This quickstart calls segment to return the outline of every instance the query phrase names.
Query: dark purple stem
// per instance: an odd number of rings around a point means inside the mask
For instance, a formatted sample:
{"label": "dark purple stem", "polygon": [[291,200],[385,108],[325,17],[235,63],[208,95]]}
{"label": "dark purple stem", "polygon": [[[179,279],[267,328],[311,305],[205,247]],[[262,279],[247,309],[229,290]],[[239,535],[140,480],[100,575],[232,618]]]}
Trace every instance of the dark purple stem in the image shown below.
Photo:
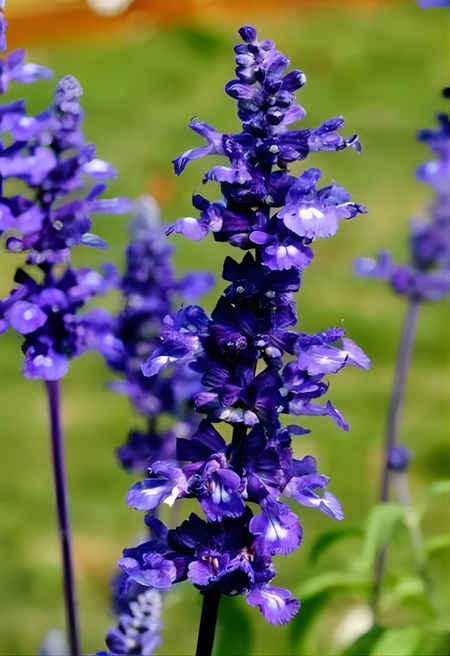
{"label": "dark purple stem", "polygon": [[398,350],[391,396],[386,427],[380,500],[384,502],[389,500],[389,491],[391,475],[388,465],[390,451],[398,442],[400,432],[407,381],[410,366],[421,302],[411,300],[408,305],[404,321],[401,338]]}
{"label": "dark purple stem", "polygon": [[64,447],[60,411],[60,393],[58,381],[45,382],[48,392],[51,428],[52,461],[54,476],[57,511],[62,557],[64,596],[67,628],[70,656],[81,656],[80,636],[74,574],[73,569],[73,561],[69,514],[67,483],[65,468]]}
{"label": "dark purple stem", "polygon": [[[392,389],[386,426],[385,440],[380,498],[381,503],[389,501],[389,496],[392,473],[389,467],[389,455],[392,448],[398,444],[401,426],[407,381],[410,367],[421,301],[410,300],[405,315],[402,332],[397,355]],[[383,545],[376,555],[374,574],[375,589],[374,594],[374,605],[376,610],[378,605],[381,585],[387,558],[387,545]]]}
{"label": "dark purple stem", "polygon": [[219,591],[214,588],[203,593],[203,602],[196,653],[196,656],[211,656],[213,649],[218,612],[221,594]]}

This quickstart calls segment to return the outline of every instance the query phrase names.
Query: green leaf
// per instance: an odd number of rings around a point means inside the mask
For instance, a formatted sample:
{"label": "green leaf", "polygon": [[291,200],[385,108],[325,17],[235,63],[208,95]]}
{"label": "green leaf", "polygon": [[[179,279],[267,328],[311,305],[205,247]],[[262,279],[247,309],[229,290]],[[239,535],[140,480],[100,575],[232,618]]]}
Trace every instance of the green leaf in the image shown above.
{"label": "green leaf", "polygon": [[374,625],[368,632],[361,636],[350,646],[343,652],[342,656],[361,656],[370,654],[373,647],[387,629]]}
{"label": "green leaf", "polygon": [[369,577],[358,573],[341,571],[335,571],[321,574],[308,580],[301,585],[298,592],[301,602],[327,591],[336,591],[340,589],[370,589],[372,584]]}
{"label": "green leaf", "polygon": [[383,633],[370,652],[371,656],[415,656],[423,643],[426,633],[422,627],[418,626],[409,626],[404,628],[392,629],[388,629]]}
{"label": "green leaf", "polygon": [[450,545],[450,534],[444,534],[442,535],[434,536],[426,540],[424,546],[425,550],[429,555],[437,551],[448,549]]}
{"label": "green leaf", "polygon": [[428,588],[423,578],[415,576],[409,576],[401,579],[393,589],[391,597],[391,604],[397,605],[398,603],[414,609],[423,613],[429,618],[436,616],[436,611],[431,600]]}
{"label": "green leaf", "polygon": [[427,596],[427,586],[422,578],[411,576],[402,579],[395,587],[393,593],[396,598],[400,600],[417,597]]}
{"label": "green leaf", "polygon": [[438,496],[443,494],[448,495],[450,494],[450,480],[446,479],[442,479],[444,480],[437,481],[432,484],[429,489],[429,494],[432,496]]}
{"label": "green leaf", "polygon": [[215,653],[218,656],[247,656],[252,653],[253,637],[253,631],[252,622],[247,613],[245,603],[242,597],[229,597],[222,595],[219,609],[218,630],[218,634],[216,642]]}
{"label": "green leaf", "polygon": [[405,513],[404,509],[401,505],[392,503],[383,503],[374,507],[370,513],[367,522],[365,541],[363,551],[362,566],[365,571],[371,571],[374,563],[377,552],[388,543],[394,532],[397,527],[404,518]]}
{"label": "green leaf", "polygon": [[311,564],[316,563],[320,556],[329,548],[341,540],[346,538],[363,536],[360,528],[356,527],[347,527],[349,528],[331,530],[321,534],[314,543],[309,553],[308,558]]}

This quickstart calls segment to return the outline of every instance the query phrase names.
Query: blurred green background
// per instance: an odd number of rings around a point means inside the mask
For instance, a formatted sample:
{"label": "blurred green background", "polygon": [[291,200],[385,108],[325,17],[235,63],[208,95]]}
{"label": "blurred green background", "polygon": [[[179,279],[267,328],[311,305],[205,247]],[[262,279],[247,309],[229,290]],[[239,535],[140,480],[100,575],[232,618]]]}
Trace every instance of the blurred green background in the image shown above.
{"label": "blurred green background", "polygon": [[[435,112],[445,110],[439,91],[447,83],[447,22],[444,10],[423,11],[411,0],[397,5],[308,10],[282,10],[255,18],[242,6],[239,16],[160,27],[130,23],[115,37],[31,45],[27,60],[50,66],[56,79],[70,73],[79,79],[84,89],[85,133],[97,145],[97,154],[117,166],[121,177],[110,185],[109,195],[153,193],[161,203],[165,221],[191,215],[190,199],[209,163],[202,160],[191,165],[179,180],[172,173],[171,159],[201,141],[187,126],[192,116],[198,116],[225,133],[238,130],[234,101],[223,93],[224,83],[234,77],[233,46],[237,41],[236,29],[247,21],[256,24],[261,38],[272,38],[309,80],[299,96],[308,113],[301,127],[316,126],[326,119],[342,113],[346,119],[345,137],[358,132],[364,149],[360,157],[353,151],[311,155],[305,164],[322,168],[324,185],[335,179],[350,191],[355,201],[368,205],[370,214],[342,223],[336,237],[316,242],[314,263],[305,273],[299,300],[300,330],[314,332],[341,325],[374,361],[370,372],[350,368],[331,380],[329,396],[352,425],[350,434],[342,434],[328,418],[311,418],[301,423],[313,429],[312,435],[295,439],[295,454],[317,456],[321,471],[331,477],[330,490],[342,500],[348,527],[362,522],[377,499],[382,438],[395,356],[405,305],[381,282],[354,278],[351,263],[356,256],[373,254],[379,246],[391,248],[398,262],[407,259],[408,218],[423,215],[424,205],[432,199],[431,190],[414,180],[414,167],[431,157],[428,149],[414,140],[417,129],[434,126]],[[0,655],[35,654],[47,628],[63,627],[59,556],[50,465],[46,400],[42,383],[23,379],[20,337],[11,331],[0,339],[0,422],[1,444],[0,511]],[[74,362],[62,384],[67,457],[84,653],[102,649],[105,630],[113,621],[107,614],[108,582],[123,548],[133,544],[143,525],[143,515],[126,507],[124,498],[131,480],[115,463],[113,450],[140,419],[131,415],[127,400],[104,389],[111,376],[99,355],[89,353]],[[448,477],[448,304],[444,302],[422,308],[407,395],[402,438],[415,452],[410,477],[413,499],[420,502],[432,481]],[[315,622],[305,651],[294,653],[287,628],[269,626],[242,598],[224,601],[222,611],[227,630],[236,631],[236,608],[242,611],[240,630],[253,640],[252,653],[260,655],[302,653],[333,654],[332,637],[355,598],[341,594]],[[317,536],[335,526],[330,518],[311,509],[299,508],[305,534],[302,548],[293,555],[274,559],[279,572],[276,583],[294,590],[312,575],[341,567],[359,555],[358,541],[347,541],[313,565],[307,556]],[[193,653],[202,599],[191,585],[183,584],[166,595],[164,642],[158,653],[178,655]],[[209,310],[221,289],[220,264],[230,247],[209,242],[193,243],[177,237],[176,265],[181,272],[193,268],[213,269],[218,275],[217,290],[205,300]],[[94,220],[94,231],[112,244],[107,257],[121,268],[127,236],[126,217],[99,217]],[[51,103],[55,80],[11,87],[3,101],[26,96],[29,112],[39,112]],[[423,525],[427,537],[444,532],[449,523],[446,499],[437,500]],[[448,564],[444,551],[432,559],[431,572],[442,602],[448,598]],[[22,260],[11,254],[0,254],[0,298],[11,290],[13,273]],[[76,265],[98,266],[105,255],[82,247],[73,254]],[[231,634],[218,645],[222,654],[239,654],[241,648]],[[112,296],[106,303],[117,309],[121,300]],[[410,566],[405,544],[404,567]],[[302,623],[302,611],[292,622]]]}

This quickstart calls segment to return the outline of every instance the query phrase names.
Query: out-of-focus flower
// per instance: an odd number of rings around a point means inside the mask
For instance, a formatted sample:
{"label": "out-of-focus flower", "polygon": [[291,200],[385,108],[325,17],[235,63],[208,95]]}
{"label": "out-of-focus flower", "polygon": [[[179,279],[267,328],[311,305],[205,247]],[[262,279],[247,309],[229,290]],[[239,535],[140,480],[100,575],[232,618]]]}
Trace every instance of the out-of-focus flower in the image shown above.
{"label": "out-of-focus flower", "polygon": [[119,618],[118,627],[109,629],[106,636],[106,643],[110,651],[109,654],[125,654],[143,656],[151,656],[161,643],[161,636],[162,624],[161,620],[162,606],[162,594],[160,590],[143,586],[131,581],[127,581],[127,577],[121,572],[114,583],[114,609]]}
{"label": "out-of-focus flower", "polygon": [[423,8],[432,8],[445,7],[450,5],[450,0],[418,0],[419,5]]}
{"label": "out-of-focus flower", "polygon": [[409,448],[404,445],[399,444],[392,447],[389,452],[388,459],[388,466],[390,470],[401,472],[407,470],[410,462],[413,457],[413,453]]}
{"label": "out-of-focus flower", "polygon": [[[159,346],[164,317],[172,311],[176,297],[193,299],[207,292],[215,281],[211,273],[191,272],[177,281],[171,259],[174,247],[168,243],[160,217],[160,210],[153,198],[143,196],[134,203],[135,218],[130,225],[130,243],[126,250],[126,272],[117,284],[125,297],[125,308],[116,318],[103,310],[93,309],[84,319],[84,324],[87,328],[89,346],[101,352],[111,368],[123,376],[110,384],[111,389],[129,396],[134,406],[148,421],[147,431],[131,431],[127,443],[117,449],[118,459],[126,469],[145,471],[151,462],[175,456],[176,439],[189,433],[196,419],[193,408],[193,398],[201,389],[201,375],[186,367],[177,368],[172,375],[162,375],[151,378],[144,377],[140,365],[155,352]],[[170,414],[177,422],[169,429],[161,430],[158,417]]]}
{"label": "out-of-focus flower", "polygon": [[449,253],[450,227],[450,190],[449,186],[450,168],[450,125],[448,116],[442,114],[438,116],[439,128],[422,130],[418,135],[418,140],[427,143],[437,158],[419,166],[416,172],[417,179],[430,185],[436,194],[435,199],[430,208],[431,222],[415,220],[411,222],[411,236],[410,240],[411,258],[411,265],[398,265],[394,263],[389,251],[381,250],[376,260],[369,258],[361,258],[355,262],[355,272],[360,276],[381,278],[389,281],[394,290],[414,301],[436,301],[445,297],[449,292],[450,278],[449,269],[450,257]]}

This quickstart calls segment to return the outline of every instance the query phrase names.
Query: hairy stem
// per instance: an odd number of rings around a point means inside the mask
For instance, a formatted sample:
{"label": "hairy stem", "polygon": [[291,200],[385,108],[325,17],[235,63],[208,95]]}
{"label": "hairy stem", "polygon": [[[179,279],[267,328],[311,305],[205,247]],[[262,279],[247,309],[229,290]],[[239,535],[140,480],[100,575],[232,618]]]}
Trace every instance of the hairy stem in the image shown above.
{"label": "hairy stem", "polygon": [[217,589],[212,589],[204,592],[197,646],[196,652],[196,656],[211,656],[213,649],[217,619],[221,594]]}
{"label": "hairy stem", "polygon": [[80,637],[73,564],[72,546],[70,528],[67,483],[65,468],[64,449],[60,410],[60,393],[58,381],[46,382],[48,395],[50,415],[52,459],[55,489],[58,524],[61,546],[63,573],[64,600],[65,604],[67,632],[70,652],[70,656],[81,656]]}

